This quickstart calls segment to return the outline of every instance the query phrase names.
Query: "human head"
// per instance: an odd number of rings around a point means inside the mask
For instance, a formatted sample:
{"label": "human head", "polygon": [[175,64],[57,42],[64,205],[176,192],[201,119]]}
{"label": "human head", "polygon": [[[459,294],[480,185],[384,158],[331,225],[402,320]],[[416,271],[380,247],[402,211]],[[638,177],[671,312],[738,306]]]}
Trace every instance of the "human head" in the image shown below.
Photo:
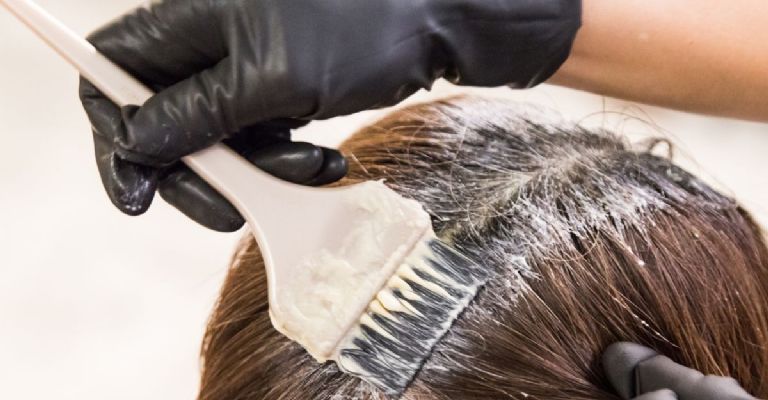
{"label": "human head", "polygon": [[[550,117],[513,102],[472,97],[460,97],[405,108],[355,134],[341,147],[351,161],[350,173],[342,185],[378,178],[403,195],[420,201],[431,215],[438,235],[493,272],[492,278],[440,342],[403,397],[408,400],[487,399],[617,399],[599,365],[600,353],[614,341],[630,341],[647,345],[683,364],[709,374],[733,376],[754,396],[768,397],[768,253],[759,228],[739,205],[666,159],[632,147],[610,132],[590,130],[562,121],[546,122]],[[339,372],[333,364],[319,365],[298,346],[274,331],[269,320],[264,267],[254,240],[246,238],[238,250],[208,328],[203,347],[203,375],[200,399],[209,400],[385,399],[373,386]]]}

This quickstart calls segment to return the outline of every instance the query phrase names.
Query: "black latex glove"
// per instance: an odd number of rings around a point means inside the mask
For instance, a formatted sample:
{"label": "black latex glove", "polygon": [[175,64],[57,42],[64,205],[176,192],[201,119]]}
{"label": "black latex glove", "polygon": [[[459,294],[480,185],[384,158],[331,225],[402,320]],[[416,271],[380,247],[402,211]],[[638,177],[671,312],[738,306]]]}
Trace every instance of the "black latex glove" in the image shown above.
{"label": "black latex glove", "polygon": [[603,354],[602,361],[604,369],[614,387],[623,399],[642,400],[755,400],[733,378],[705,375],[695,370],[682,366],[646,347],[637,344],[624,342],[611,345]]}
{"label": "black latex glove", "polygon": [[[148,208],[157,189],[166,201],[197,222],[211,229],[227,232],[237,230],[244,224],[244,220],[233,206],[213,188],[180,162],[161,168],[146,166],[124,160],[117,155],[114,137],[115,133],[120,131],[120,110],[104,98],[90,83],[82,81],[80,94],[92,124],[97,164],[105,189],[113,203],[122,211],[130,215],[142,214]],[[318,147],[308,143],[290,142],[290,129],[302,124],[294,121],[274,121],[245,129],[225,142],[242,156],[265,171],[284,180],[309,185],[320,185],[336,181],[346,174],[347,166],[346,161],[341,154],[334,150]]]}
{"label": "black latex glove", "polygon": [[[188,154],[234,135],[260,135],[260,125],[276,119],[308,120],[331,117],[397,103],[420,88],[427,88],[441,76],[463,85],[529,87],[549,78],[567,57],[580,22],[581,4],[580,0],[345,0],[166,0],[128,14],[91,35],[89,40],[102,52],[159,93],[140,108],[126,107],[122,113],[85,82],[82,90],[85,106],[97,130],[97,145],[102,165],[113,163],[112,172],[102,173],[112,197],[121,209],[135,214],[145,211],[152,193],[150,170],[121,160],[152,166],[167,166]],[[327,171],[328,180],[338,177]]]}

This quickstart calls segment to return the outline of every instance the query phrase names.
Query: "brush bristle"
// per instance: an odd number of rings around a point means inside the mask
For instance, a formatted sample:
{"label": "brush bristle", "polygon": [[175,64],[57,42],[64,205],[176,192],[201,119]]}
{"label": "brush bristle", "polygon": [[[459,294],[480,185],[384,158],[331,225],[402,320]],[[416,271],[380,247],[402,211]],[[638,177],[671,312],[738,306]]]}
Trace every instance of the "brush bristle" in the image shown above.
{"label": "brush bristle", "polygon": [[360,320],[360,325],[339,352],[337,363],[341,370],[373,384],[390,396],[399,396],[407,387],[431,353],[434,346],[448,331],[457,317],[474,298],[478,290],[488,279],[488,271],[431,235],[418,245],[372,302]]}

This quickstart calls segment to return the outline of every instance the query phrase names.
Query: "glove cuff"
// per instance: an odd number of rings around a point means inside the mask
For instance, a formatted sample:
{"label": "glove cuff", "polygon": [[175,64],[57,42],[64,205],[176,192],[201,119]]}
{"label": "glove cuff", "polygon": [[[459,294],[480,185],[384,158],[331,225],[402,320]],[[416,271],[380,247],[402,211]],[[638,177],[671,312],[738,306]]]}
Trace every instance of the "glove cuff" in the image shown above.
{"label": "glove cuff", "polygon": [[477,86],[495,86],[508,85],[521,88],[532,87],[548,79],[556,72],[569,56],[573,43],[582,21],[582,0],[539,0],[534,2],[514,0],[469,1],[465,0],[435,0],[433,22],[439,25],[440,44],[451,65],[446,66],[445,77],[457,84]]}

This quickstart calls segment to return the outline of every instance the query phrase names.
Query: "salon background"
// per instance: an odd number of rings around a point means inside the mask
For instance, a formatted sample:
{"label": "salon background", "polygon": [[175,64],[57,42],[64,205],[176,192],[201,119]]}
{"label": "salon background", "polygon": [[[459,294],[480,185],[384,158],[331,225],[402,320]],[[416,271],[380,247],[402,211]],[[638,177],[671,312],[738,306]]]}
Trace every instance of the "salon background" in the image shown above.
{"label": "salon background", "polygon": [[[223,234],[204,230],[158,199],[148,213],[140,218],[125,217],[112,207],[102,189],[94,163],[89,125],[77,99],[77,76],[73,69],[3,10],[0,14],[0,201],[0,399],[190,399],[196,396],[198,376],[198,354],[204,325],[223,278],[231,252],[241,233]],[[740,199],[764,224],[768,224],[768,125],[703,117],[636,105],[544,85],[533,90],[516,92],[508,89],[472,90],[477,93],[514,98],[553,108],[570,118],[622,132],[638,141],[650,135],[669,137],[677,146],[677,160]],[[140,2],[136,0],[38,0],[41,5],[83,35]],[[297,138],[333,146],[361,125],[382,115],[382,110],[313,124],[298,133]],[[440,83],[431,94],[420,93],[409,102],[470,91]]]}

